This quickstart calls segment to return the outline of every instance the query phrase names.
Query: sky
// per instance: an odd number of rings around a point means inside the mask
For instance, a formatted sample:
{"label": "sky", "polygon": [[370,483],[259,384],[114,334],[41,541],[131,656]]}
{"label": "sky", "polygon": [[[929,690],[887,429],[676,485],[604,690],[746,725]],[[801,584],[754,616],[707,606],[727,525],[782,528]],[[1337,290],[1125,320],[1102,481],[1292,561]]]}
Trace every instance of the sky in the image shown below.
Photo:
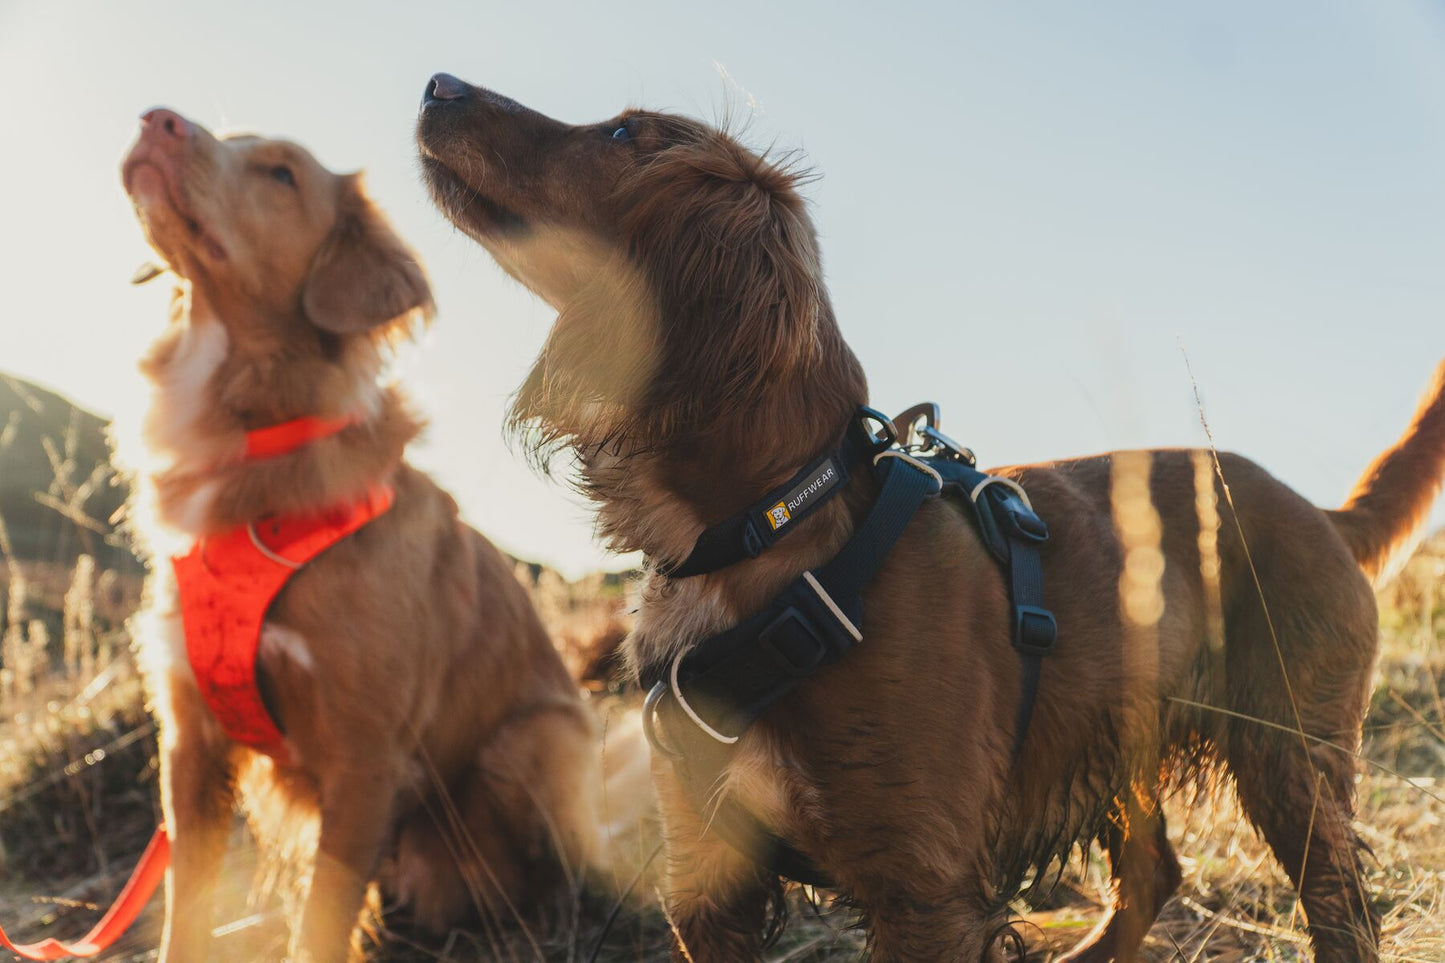
{"label": "sky", "polygon": [[1445,353],[1445,8],[1432,0],[1222,0],[1204,5],[1121,0],[952,3],[655,2],[399,3],[0,0],[0,369],[38,381],[109,417],[137,419],[144,400],[133,365],[165,323],[165,283],[133,289],[126,281],[148,253],[117,176],[141,110],[162,103],[213,129],[247,129],[300,141],[336,170],[366,169],[373,194],[430,266],[440,316],[422,343],[399,360],[399,371],[431,423],[412,459],[457,495],[466,517],[507,551],[576,574],[631,565],[594,540],[591,509],[561,483],[536,475],[500,433],[506,405],[545,337],[552,315],[432,208],[419,177],[411,130],[426,78],[446,70],[575,124],[605,119],[629,105],[749,118],[750,143],[803,152],[820,177],[806,189],[819,227],[828,282],[841,327],[867,370],[874,405],[891,413],[922,399],[941,403],[944,429],[996,465],[1147,446],[1199,445],[1205,441],[1191,375],[1218,445],[1249,455],[1320,506],[1337,506],[1370,459],[1399,436],[1434,365]]}

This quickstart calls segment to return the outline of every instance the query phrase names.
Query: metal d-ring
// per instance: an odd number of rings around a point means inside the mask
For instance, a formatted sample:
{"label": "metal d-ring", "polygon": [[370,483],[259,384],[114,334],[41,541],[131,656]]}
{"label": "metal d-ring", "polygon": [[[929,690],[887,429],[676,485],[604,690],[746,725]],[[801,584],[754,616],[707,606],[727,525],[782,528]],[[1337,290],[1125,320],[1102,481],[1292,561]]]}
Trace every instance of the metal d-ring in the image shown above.
{"label": "metal d-ring", "polygon": [[937,428],[940,422],[940,407],[934,402],[923,402],[910,407],[893,419],[900,447],[908,449],[917,444],[919,450],[927,450],[927,444],[915,442],[915,436],[923,433],[916,428],[921,418],[926,428]]}
{"label": "metal d-ring", "polygon": [[642,724],[645,737],[653,749],[669,759],[676,760],[682,758],[682,754],[674,750],[662,741],[657,731],[655,721],[658,701],[669,691],[667,681],[659,681],[650,690],[642,708]]}

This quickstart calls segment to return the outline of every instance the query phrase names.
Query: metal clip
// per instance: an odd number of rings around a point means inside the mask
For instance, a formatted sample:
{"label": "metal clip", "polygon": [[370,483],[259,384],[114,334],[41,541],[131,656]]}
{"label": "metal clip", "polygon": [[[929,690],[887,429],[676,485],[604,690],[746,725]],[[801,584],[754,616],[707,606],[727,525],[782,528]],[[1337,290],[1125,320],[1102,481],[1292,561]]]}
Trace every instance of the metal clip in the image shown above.
{"label": "metal clip", "polygon": [[959,443],[933,426],[925,426],[920,433],[928,450],[936,450],[938,454],[961,462],[969,466],[974,466],[976,462],[975,454],[971,449]]}
{"label": "metal clip", "polygon": [[925,402],[913,406],[894,419],[901,445],[907,451],[919,454],[934,453],[972,466],[977,462],[972,450],[960,444],[940,430],[941,413],[937,403]]}
{"label": "metal clip", "polygon": [[921,431],[917,425],[921,419],[926,427],[933,427],[938,424],[940,416],[939,405],[931,402],[923,402],[910,407],[892,420],[898,434],[900,446],[906,449],[913,449],[915,445],[914,436]]}

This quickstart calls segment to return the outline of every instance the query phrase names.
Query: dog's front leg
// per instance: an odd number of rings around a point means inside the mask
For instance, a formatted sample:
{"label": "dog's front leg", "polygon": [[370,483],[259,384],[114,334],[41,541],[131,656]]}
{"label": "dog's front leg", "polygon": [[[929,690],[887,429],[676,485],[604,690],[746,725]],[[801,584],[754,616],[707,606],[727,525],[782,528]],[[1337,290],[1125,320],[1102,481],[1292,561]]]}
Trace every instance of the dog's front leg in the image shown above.
{"label": "dog's front leg", "polygon": [[398,782],[392,772],[380,767],[349,768],[322,776],[320,838],[312,882],[291,956],[296,963],[343,963],[351,951],[351,938],[364,902],[365,891],[376,870],[380,854],[392,817]]}
{"label": "dog's front leg", "polygon": [[673,958],[680,963],[745,963],[759,958],[771,877],[710,830],[695,809],[668,762],[655,755],[653,765],[663,823],[667,865],[667,910],[674,929]]}
{"label": "dog's front leg", "polygon": [[208,712],[191,680],[171,679],[163,700],[160,761],[163,811],[171,843],[171,860],[166,876],[166,909],[159,963],[204,963],[209,945],[214,894],[232,820],[234,801],[234,784],[229,745],[206,737],[214,730]]}

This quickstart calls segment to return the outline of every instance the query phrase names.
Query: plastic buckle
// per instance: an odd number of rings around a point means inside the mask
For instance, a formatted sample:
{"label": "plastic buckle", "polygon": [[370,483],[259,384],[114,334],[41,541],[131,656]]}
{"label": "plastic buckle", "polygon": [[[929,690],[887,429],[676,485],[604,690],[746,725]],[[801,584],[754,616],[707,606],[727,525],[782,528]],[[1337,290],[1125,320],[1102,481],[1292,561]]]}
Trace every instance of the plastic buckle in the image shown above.
{"label": "plastic buckle", "polygon": [[1011,525],[1017,534],[1032,541],[1043,542],[1049,539],[1049,529],[1046,523],[1029,509],[1022,509],[1010,506],[1006,510]]}
{"label": "plastic buckle", "polygon": [[1039,607],[1027,605],[1016,605],[1014,609],[1014,624],[1013,643],[1016,649],[1025,654],[1035,656],[1044,656],[1053,651],[1057,640],[1057,625],[1055,617],[1049,610]]}
{"label": "plastic buckle", "polygon": [[743,547],[749,558],[757,558],[766,546],[759,530],[750,517],[744,525],[743,536]]}
{"label": "plastic buckle", "polygon": [[[757,637],[759,648],[768,655],[785,673],[794,678],[803,678],[810,674],[822,664],[828,653],[827,645],[803,613],[795,607],[789,606],[762,630]],[[810,657],[803,663],[795,661],[773,641],[789,621],[794,621],[801,627],[803,636],[812,642],[814,647]]]}

